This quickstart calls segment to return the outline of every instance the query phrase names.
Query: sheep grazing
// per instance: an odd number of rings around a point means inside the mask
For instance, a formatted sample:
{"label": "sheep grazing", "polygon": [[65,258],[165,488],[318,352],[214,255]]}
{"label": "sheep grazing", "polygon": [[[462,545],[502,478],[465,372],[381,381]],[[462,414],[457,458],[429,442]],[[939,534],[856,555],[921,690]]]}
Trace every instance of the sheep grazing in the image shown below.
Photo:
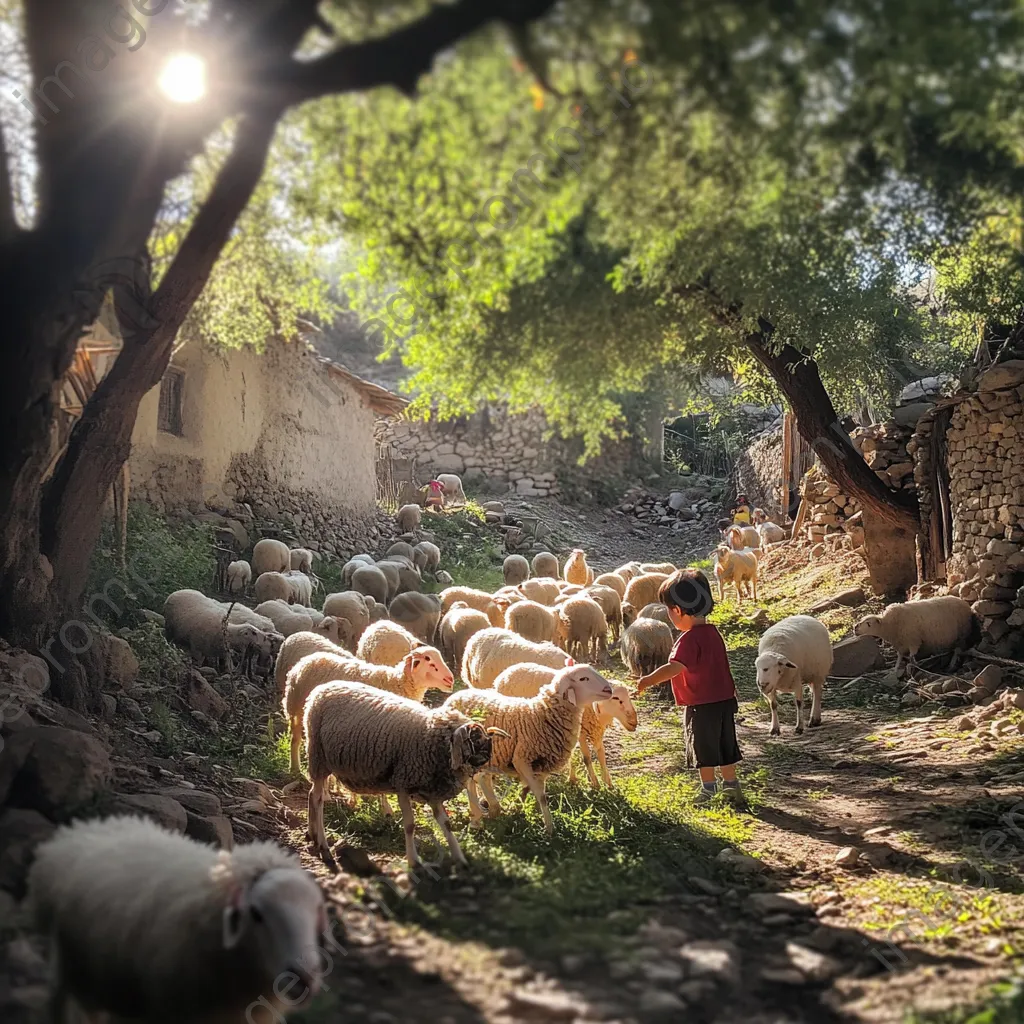
{"label": "sheep grazing", "polygon": [[[144,818],[124,816],[80,821],[63,827],[37,848],[29,879],[29,897],[38,930],[49,939],[53,980],[48,1020],[184,1021],[209,1022],[243,1021],[253,1004],[263,1005],[281,1022],[318,992],[321,981],[319,947],[329,929],[324,899],[316,882],[295,857],[269,841],[240,845],[229,853],[175,834]],[[288,975],[302,981],[285,1002],[278,997],[277,980]]]}
{"label": "sheep grazing", "polygon": [[503,560],[503,578],[506,586],[516,586],[526,581],[530,575],[530,565],[526,558],[517,554],[510,554]]}
{"label": "sheep grazing", "polygon": [[638,616],[638,611],[628,600],[621,602],[623,628],[626,628],[634,623]]}
{"label": "sheep grazing", "polygon": [[855,635],[877,637],[893,647],[897,653],[896,671],[900,671],[905,660],[915,664],[917,655],[928,656],[953,651],[958,656],[979,639],[979,623],[969,604],[959,597],[948,595],[887,606],[882,615],[867,616],[855,624]]}
{"label": "sheep grazing", "polygon": [[227,568],[227,589],[230,594],[241,594],[247,591],[252,581],[252,570],[250,564],[242,559],[230,562]]}
{"label": "sheep grazing", "polygon": [[756,549],[760,546],[760,536],[756,527],[737,524],[732,524],[722,532],[725,543],[733,550]]}
{"label": "sheep grazing", "polygon": [[638,678],[649,673],[668,662],[673,646],[673,637],[671,629],[662,622],[648,618],[642,619],[638,619],[624,630],[620,645],[620,655],[631,677]]}
{"label": "sheep grazing", "polygon": [[439,627],[439,647],[448,664],[458,670],[462,663],[466,646],[474,634],[490,627],[490,621],[485,613],[469,607],[463,602],[454,602],[444,616]]}
{"label": "sheep grazing", "polygon": [[757,524],[756,528],[762,548],[767,548],[768,545],[778,543],[787,540],[789,535],[787,530],[773,522],[766,520]]}
{"label": "sheep grazing", "polygon": [[259,541],[254,545],[252,559],[252,573],[257,577],[266,572],[276,572],[281,573],[291,568],[290,552],[286,544],[276,539],[266,538]]}
{"label": "sheep grazing", "polygon": [[624,599],[635,609],[639,610],[647,605],[658,601],[658,595],[661,584],[669,577],[665,574],[657,573],[645,573],[633,577],[627,584]]}
{"label": "sheep grazing", "polygon": [[383,620],[372,624],[365,630],[359,641],[356,653],[358,658],[377,665],[396,666],[413,650],[422,645],[422,641],[399,624],[388,620]]}
{"label": "sheep grazing", "polygon": [[342,568],[341,574],[342,584],[347,588],[351,586],[351,579],[352,575],[357,569],[367,565],[374,566],[375,560],[372,556],[364,554],[359,554],[348,560]]}
{"label": "sheep grazing", "polygon": [[291,604],[295,591],[293,585],[281,572],[271,571],[260,574],[257,578],[253,587],[253,594],[257,603],[276,600],[287,604]]}
{"label": "sheep grazing", "polygon": [[400,556],[414,562],[415,555],[415,551],[414,547],[406,542],[401,541],[393,544],[386,551],[385,557],[389,559],[396,555]]}
{"label": "sheep grazing", "polygon": [[662,622],[668,626],[676,637],[680,634],[672,622],[667,607],[659,601],[646,606],[640,610],[637,616],[638,619],[653,619]]}
{"label": "sheep grazing", "polygon": [[578,660],[592,661],[606,655],[608,626],[604,612],[600,604],[588,596],[582,594],[572,596],[558,607],[559,636],[568,654]]}
{"label": "sheep grazing", "polygon": [[487,616],[492,626],[501,626],[504,622],[504,608],[496,603],[493,596],[482,591],[466,587],[456,586],[447,588],[440,593],[442,613],[446,613],[455,601],[461,601],[471,608],[484,612]]}
{"label": "sheep grazing", "polygon": [[554,642],[558,634],[559,620],[555,610],[535,602],[524,600],[509,605],[505,614],[505,622],[506,628],[535,643]]}
{"label": "sheep grazing", "polygon": [[307,575],[312,574],[313,568],[313,552],[305,548],[295,548],[290,550],[289,556],[290,562],[289,569],[299,571]]}
{"label": "sheep grazing", "polygon": [[[431,647],[421,647],[407,654],[395,665],[374,665],[360,659],[328,652],[313,653],[297,662],[287,674],[282,704],[285,717],[291,727],[291,766],[293,773],[299,774],[299,752],[303,737],[303,715],[309,696],[317,686],[334,681],[358,682],[416,701],[422,701],[426,690],[433,688],[450,693],[455,679],[441,659],[440,652]],[[390,805],[384,799],[381,804],[387,814],[391,813]]]}
{"label": "sheep grazing", "polygon": [[326,861],[333,865],[324,830],[323,811],[326,783],[332,773],[350,792],[367,795],[397,794],[402,813],[407,859],[410,869],[421,866],[414,837],[414,799],[429,804],[456,863],[467,863],[449,824],[444,802],[457,795],[479,769],[490,761],[493,741],[485,728],[458,711],[445,705],[431,710],[414,701],[359,683],[334,682],[318,687],[307,701],[304,722],[311,787],[308,802],[309,835]]}
{"label": "sheep grazing", "polygon": [[796,704],[796,735],[803,733],[802,709],[804,685],[810,686],[812,693],[811,726],[820,726],[823,684],[832,667],[833,655],[829,632],[823,623],[806,614],[787,617],[769,628],[761,638],[755,663],[758,688],[769,701],[771,708],[770,736],[780,735],[777,707],[777,693],[782,692],[792,693]]}
{"label": "sheep grazing", "polygon": [[258,614],[266,616],[274,623],[275,629],[285,637],[301,631],[310,631],[322,621],[324,617],[300,606],[292,606],[278,600],[271,600],[260,603],[255,610]]}
{"label": "sheep grazing", "polygon": [[626,586],[627,581],[622,578],[618,573],[605,573],[597,576],[594,581],[594,586],[601,586],[608,587],[615,590],[621,600],[625,598]]}
{"label": "sheep grazing", "polygon": [[714,572],[718,585],[719,600],[724,600],[724,587],[727,582],[735,585],[737,596],[737,604],[742,604],[743,596],[750,596],[755,601],[757,600],[758,560],[753,550],[735,550],[723,544],[716,547]]}
{"label": "sheep grazing", "polygon": [[313,584],[311,579],[304,572],[297,570],[289,570],[283,574],[292,587],[291,603],[299,604],[309,608],[312,604],[312,596]]}
{"label": "sheep grazing", "polygon": [[[382,560],[376,563],[376,568],[384,573],[388,581],[388,588],[389,600],[403,593],[420,591],[422,586],[422,575],[413,562],[400,556],[394,556],[389,559]],[[359,576],[358,572],[353,575],[354,582]]]}
{"label": "sheep grazing", "polygon": [[313,631],[292,634],[285,639],[277,656],[274,674],[278,696],[283,698],[288,674],[297,663],[307,656],[318,653],[326,653],[342,656],[352,657],[352,653],[320,633]]}
{"label": "sheep grazing", "polygon": [[384,572],[377,565],[369,566],[361,564],[351,574],[349,584],[354,592],[367,597],[372,597],[376,602],[386,606],[390,595],[389,582]]}
{"label": "sheep grazing", "polygon": [[451,505],[457,503],[464,505],[468,502],[460,476],[452,473],[437,474],[436,480],[441,486],[445,505]]}
{"label": "sheep grazing", "polygon": [[587,563],[585,552],[577,548],[572,551],[566,560],[563,569],[563,577],[566,582],[584,587],[593,581],[593,574]]}
{"label": "sheep grazing", "polygon": [[352,625],[353,642],[357,641],[370,622],[367,604],[361,593],[354,591],[340,593],[333,593],[326,596],[322,608],[323,615],[341,618],[346,620]]}
{"label": "sheep grazing", "polygon": [[587,589],[586,594],[599,605],[604,613],[607,625],[612,634],[613,642],[619,642],[623,622],[622,617],[622,602],[619,594],[614,588],[596,584],[596,583]]}
{"label": "sheep grazing", "polygon": [[552,579],[542,578],[533,578],[519,585],[516,589],[527,599],[548,606],[553,606],[561,591],[558,582]]}
{"label": "sheep grazing", "polygon": [[412,504],[408,504],[401,507],[396,514],[396,526],[400,534],[413,534],[420,528],[422,519],[422,511],[419,505]]}
{"label": "sheep grazing", "polygon": [[414,565],[422,571],[433,573],[438,569],[441,556],[441,549],[435,544],[428,541],[422,541],[415,546],[413,556]]}
{"label": "sheep grazing", "polygon": [[433,643],[441,617],[441,609],[440,600],[436,595],[416,593],[404,593],[395,598],[390,607],[390,616],[397,623],[401,624],[424,643]]}
{"label": "sheep grazing", "polygon": [[532,560],[532,571],[534,577],[548,577],[556,579],[560,576],[557,556],[550,552],[545,551],[536,554]]}
{"label": "sheep grazing", "polygon": [[564,667],[567,663],[566,653],[551,643],[533,643],[506,629],[493,627],[475,633],[466,645],[460,675],[468,685],[478,688],[489,688],[502,670],[519,662],[531,662],[555,668]]}
{"label": "sheep grazing", "polygon": [[[505,737],[496,735],[486,771],[519,776],[534,795],[549,834],[554,830],[544,784],[547,775],[562,770],[568,763],[578,739],[584,707],[594,702],[612,698],[612,688],[608,681],[590,665],[572,665],[559,670],[551,681],[533,698],[508,697],[490,690],[464,690],[449,697],[444,706],[462,711],[469,716],[482,714],[485,727],[503,730]],[[492,817],[499,814],[501,806],[488,777],[484,775],[481,780]],[[480,821],[481,811],[474,785],[471,781],[467,786],[474,823]]]}

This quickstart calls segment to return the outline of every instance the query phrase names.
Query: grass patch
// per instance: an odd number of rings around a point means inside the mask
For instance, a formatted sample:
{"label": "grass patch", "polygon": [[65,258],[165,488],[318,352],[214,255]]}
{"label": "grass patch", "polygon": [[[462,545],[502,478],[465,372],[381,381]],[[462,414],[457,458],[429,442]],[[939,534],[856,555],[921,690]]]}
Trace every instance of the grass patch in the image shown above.
{"label": "grass patch", "polygon": [[987,998],[969,1008],[959,1008],[952,1010],[921,1014],[913,1011],[906,1017],[906,1024],[1019,1024],[1024,1018],[1024,980],[1018,977],[996,985]]}
{"label": "grass patch", "polygon": [[495,535],[486,530],[484,509],[472,500],[465,507],[455,511],[424,516],[423,526],[434,534],[442,551],[441,568],[450,573],[457,584],[492,592],[503,585],[502,566],[504,554]]}
{"label": "grass patch", "polygon": [[176,685],[190,672],[191,664],[188,654],[166,638],[163,627],[153,622],[143,621],[139,626],[120,630],[119,635],[129,643],[140,663],[139,678],[143,681],[157,684]]}

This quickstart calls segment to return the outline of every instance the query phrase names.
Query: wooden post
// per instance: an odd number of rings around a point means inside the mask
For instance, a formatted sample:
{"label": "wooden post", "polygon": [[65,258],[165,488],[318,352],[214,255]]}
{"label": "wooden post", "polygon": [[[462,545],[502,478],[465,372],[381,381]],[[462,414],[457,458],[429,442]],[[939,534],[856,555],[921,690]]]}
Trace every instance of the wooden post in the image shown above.
{"label": "wooden post", "polygon": [[790,411],[784,414],[783,426],[782,461],[780,506],[785,516],[789,515],[790,499],[790,487],[792,482],[793,464],[793,415]]}

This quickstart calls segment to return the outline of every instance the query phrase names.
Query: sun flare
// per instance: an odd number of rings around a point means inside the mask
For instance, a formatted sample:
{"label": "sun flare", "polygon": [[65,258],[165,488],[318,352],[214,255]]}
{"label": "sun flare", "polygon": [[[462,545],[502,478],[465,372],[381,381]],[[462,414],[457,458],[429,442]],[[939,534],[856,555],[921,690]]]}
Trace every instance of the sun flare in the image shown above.
{"label": "sun flare", "polygon": [[166,97],[174,102],[183,104],[194,103],[206,94],[206,64],[200,57],[189,53],[179,53],[169,58],[161,72],[159,80],[159,87]]}

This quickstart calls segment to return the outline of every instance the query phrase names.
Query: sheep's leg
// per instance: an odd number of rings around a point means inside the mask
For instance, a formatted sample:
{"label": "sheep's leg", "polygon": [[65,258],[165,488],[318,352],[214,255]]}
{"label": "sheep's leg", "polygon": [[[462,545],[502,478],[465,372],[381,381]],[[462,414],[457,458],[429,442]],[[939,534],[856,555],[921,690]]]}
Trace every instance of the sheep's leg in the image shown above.
{"label": "sheep's leg", "polygon": [[582,735],[579,740],[579,746],[582,753],[584,763],[588,773],[592,788],[599,789],[599,782],[593,766],[591,754],[588,741]]}
{"label": "sheep's leg", "polygon": [[379,794],[379,802],[381,811],[385,817],[390,818],[394,817],[394,810],[387,794]]}
{"label": "sheep's leg", "polygon": [[430,805],[433,814],[440,828],[455,863],[463,867],[468,866],[467,861],[455,836],[450,827],[449,817],[443,803],[437,802]]}
{"label": "sheep's leg", "polygon": [[553,834],[553,822],[548,804],[547,797],[544,785],[534,774],[530,762],[525,759],[514,759],[513,763],[520,776],[524,779],[535,799],[544,819],[545,829],[548,834]]}
{"label": "sheep's leg", "polygon": [[470,777],[466,783],[466,791],[469,804],[470,814],[470,823],[472,828],[481,828],[484,812],[479,798],[479,794],[475,777]]}
{"label": "sheep's leg", "polygon": [[752,598],[755,603],[758,599],[757,588],[757,577],[755,576],[751,581],[752,594]]}
{"label": "sheep's leg", "polygon": [[291,733],[291,771],[293,775],[301,775],[300,758],[300,749],[302,741],[302,728],[301,719],[293,718],[290,723]]}
{"label": "sheep's leg", "polygon": [[894,670],[898,675],[900,673],[904,663],[904,657],[901,651],[897,651],[897,659]]}
{"label": "sheep's leg", "polygon": [[397,796],[402,815],[402,819],[404,831],[407,861],[411,870],[421,866],[414,837],[415,821],[415,813],[411,796],[400,792]]}
{"label": "sheep's leg", "polygon": [[800,690],[794,691],[794,697],[796,712],[796,720],[795,735],[799,735],[803,733],[804,729],[803,722],[803,711],[802,684]]}
{"label": "sheep's leg", "polygon": [[594,742],[595,747],[605,785],[611,790],[612,784],[606,758],[605,750],[603,742],[603,736],[598,736]]}
{"label": "sheep's leg", "polygon": [[328,845],[325,832],[323,816],[325,779],[311,780],[307,811],[308,821],[307,829],[309,838],[313,841],[320,855],[329,866],[336,870],[336,865]]}
{"label": "sheep's leg", "polygon": [[722,603],[724,600],[724,588],[722,579],[721,575],[717,577],[718,597],[719,603]]}
{"label": "sheep's leg", "polygon": [[[568,780],[570,784],[575,785],[577,781],[575,765],[575,758],[570,756],[568,767]],[[581,736],[579,743],[581,751],[583,750],[584,741]]]}
{"label": "sheep's leg", "polygon": [[489,774],[482,774],[480,777],[480,786],[488,805],[487,816],[494,818],[500,815],[502,810],[500,801],[495,791],[492,779]]}
{"label": "sheep's leg", "polygon": [[774,692],[768,697],[771,710],[771,719],[770,736],[776,736],[780,735],[780,729],[777,705],[777,694]]}
{"label": "sheep's leg", "polygon": [[823,687],[823,682],[814,682],[810,684],[812,692],[812,701],[811,716],[808,724],[812,727],[819,727],[821,724],[821,718]]}

